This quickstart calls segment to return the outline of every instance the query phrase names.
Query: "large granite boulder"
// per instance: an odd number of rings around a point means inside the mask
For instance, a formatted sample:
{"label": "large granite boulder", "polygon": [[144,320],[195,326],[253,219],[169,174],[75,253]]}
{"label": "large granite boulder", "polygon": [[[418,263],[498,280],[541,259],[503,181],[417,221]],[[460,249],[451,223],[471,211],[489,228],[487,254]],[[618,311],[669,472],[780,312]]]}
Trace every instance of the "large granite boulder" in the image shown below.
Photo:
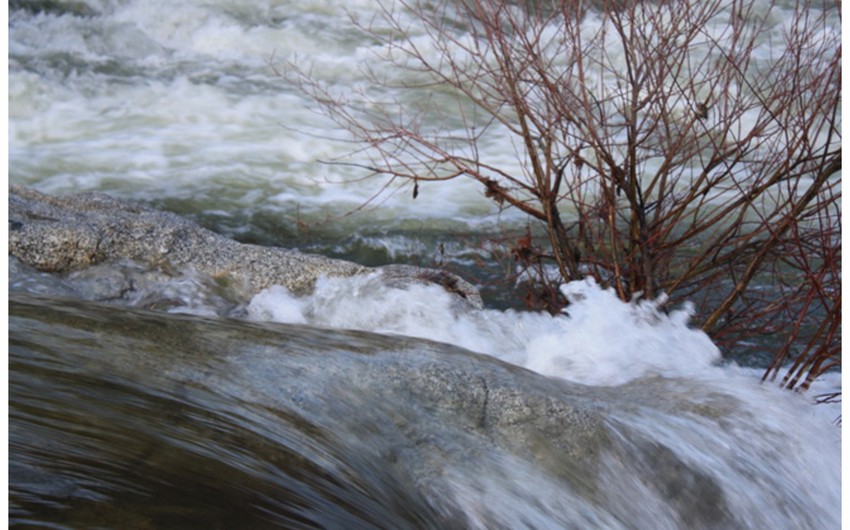
{"label": "large granite boulder", "polygon": [[[350,276],[376,270],[351,262],[303,253],[289,249],[242,244],[203,228],[191,221],[174,214],[155,210],[99,193],[88,193],[69,196],[50,196],[27,188],[11,186],[9,200],[9,254],[37,270],[63,274],[114,261],[129,260],[153,265],[195,270],[244,289],[249,296],[271,285],[283,285],[296,294],[310,293],[318,276]],[[434,282],[464,298],[477,307],[483,306],[477,288],[455,275],[439,270],[400,265],[392,265],[378,268],[388,282]]]}

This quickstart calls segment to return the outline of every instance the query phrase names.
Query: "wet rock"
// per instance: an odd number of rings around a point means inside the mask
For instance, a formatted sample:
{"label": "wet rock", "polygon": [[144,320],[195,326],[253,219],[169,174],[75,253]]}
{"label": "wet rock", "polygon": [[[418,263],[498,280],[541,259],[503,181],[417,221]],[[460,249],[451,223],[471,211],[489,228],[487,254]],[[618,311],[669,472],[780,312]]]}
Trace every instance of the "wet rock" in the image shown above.
{"label": "wet rock", "polygon": [[[728,496],[712,473],[626,423],[633,407],[647,407],[655,413],[655,400],[638,385],[625,391],[589,387],[545,377],[468,350],[418,339],[288,325],[190,318],[130,310],[115,312],[112,307],[84,302],[17,298],[10,303],[10,347],[21,360],[52,352],[76,372],[83,367],[87,378],[105,377],[110,385],[89,381],[85,388],[110,390],[109,397],[93,396],[93,403],[110,403],[124,380],[132,387],[134,408],[142,397],[135,388],[155,395],[136,417],[104,411],[104,423],[118,421],[152,439],[178,435],[177,447],[202,447],[213,458],[197,463],[201,482],[227,484],[249,462],[280,466],[290,476],[325,477],[348,488],[346,495],[380,491],[400,492],[427,505],[436,527],[487,528],[668,528],[729,529],[749,527],[731,512]],[[160,448],[140,447],[137,454],[120,455],[113,467],[136,465],[131,475],[156,483],[160,475],[182,469],[191,455]],[[535,524],[518,506],[537,506],[546,517]],[[218,462],[219,455],[240,454],[237,463]],[[18,441],[17,447],[45,443],[41,429],[37,441]],[[104,447],[103,459],[116,459],[114,448]],[[80,403],[69,403],[69,413],[79,414]],[[240,417],[246,423],[240,427],[229,422]],[[327,521],[315,520],[316,526],[328,526]],[[188,407],[192,413],[175,413]]]}
{"label": "wet rock", "polygon": [[[303,253],[289,249],[242,244],[203,228],[191,221],[171,213],[154,210],[96,192],[69,196],[49,196],[24,187],[11,186],[9,200],[9,253],[31,267],[46,272],[67,273],[114,261],[129,260],[153,265],[195,270],[209,275],[224,284],[236,285],[249,296],[271,285],[282,285],[297,295],[310,292],[319,276],[350,276],[376,270],[351,262]],[[464,298],[478,308],[483,305],[476,287],[448,272],[405,266],[389,266],[380,269],[390,282],[421,282],[436,283]]]}

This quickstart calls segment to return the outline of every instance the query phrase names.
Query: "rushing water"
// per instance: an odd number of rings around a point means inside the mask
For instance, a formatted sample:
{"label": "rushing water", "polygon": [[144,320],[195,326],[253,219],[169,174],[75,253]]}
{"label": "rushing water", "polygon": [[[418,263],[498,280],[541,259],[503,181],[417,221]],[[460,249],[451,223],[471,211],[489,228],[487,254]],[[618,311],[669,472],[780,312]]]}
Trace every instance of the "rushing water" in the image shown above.
{"label": "rushing water", "polygon": [[[574,302],[567,317],[504,310],[509,293],[484,291],[490,308],[475,311],[435,287],[393,288],[370,276],[320,282],[312,296],[300,297],[273,287],[246,301],[223,297],[211,280],[185,271],[151,271],[137,264],[110,264],[138,286],[108,309],[69,299],[90,298],[91,272],[62,277],[41,274],[13,261],[9,269],[13,296],[10,363],[11,514],[14,524],[72,528],[274,527],[393,528],[463,525],[487,527],[662,527],[837,528],[839,524],[840,461],[836,411],[757,384],[759,373],[720,364],[720,353],[706,336],[687,327],[688,308],[664,315],[651,303],[624,305],[609,293],[583,281],[563,287]],[[483,262],[478,240],[521,223],[515,213],[498,211],[471,181],[421,185],[416,201],[407,187],[349,216],[375,193],[375,183],[352,179],[351,168],[318,163],[350,152],[343,135],[275,74],[269,63],[296,53],[313,61],[317,72],[340,86],[355,82],[381,49],[349,24],[349,14],[368,19],[376,9],[373,1],[90,0],[61,2],[10,1],[9,40],[9,181],[53,193],[98,190],[175,211],[240,240],[300,248],[376,264],[391,262],[443,263],[486,279],[500,275],[503,265]],[[679,460],[622,444],[603,468],[624,473],[622,484],[600,472],[605,499],[580,494],[521,457],[502,453],[468,463],[447,449],[441,467],[446,490],[437,495],[392,466],[393,443],[409,444],[398,432],[399,414],[448,446],[480,443],[458,426],[446,426],[424,405],[396,410],[365,390],[344,388],[327,409],[300,408],[268,391],[247,392],[260,376],[248,372],[197,378],[233,368],[228,359],[180,357],[180,370],[159,375],[145,372],[145,357],[162,355],[155,331],[171,319],[200,335],[211,352],[218,333],[241,328],[245,351],[257,347],[244,337],[245,329],[273,333],[292,355],[329,355],[352,343],[365,352],[398,350],[403,335],[421,337],[472,350],[553,378],[591,385],[594,401],[617,410],[630,395],[646,407],[617,416],[645,445],[662,447]],[[686,526],[673,488],[653,491],[650,469],[662,477],[679,472],[681,488],[690,491],[707,476],[708,507]],[[174,317],[119,311],[118,306],[194,315]],[[483,146],[487,157],[503,159],[510,145]],[[355,417],[380,437],[340,424]],[[270,328],[231,319],[280,322],[292,327]],[[364,330],[381,336],[352,335],[330,328]],[[824,391],[840,385],[838,376],[823,379]],[[369,415],[344,403],[369,403]],[[111,362],[134,354],[139,365]],[[682,401],[685,411],[672,412],[670,403]],[[540,388],[561,393],[540,377]],[[441,356],[456,351],[432,346]]]}
{"label": "rushing water", "polygon": [[[15,295],[10,308],[10,503],[13,522],[58,528],[247,528],[266,527],[309,528],[839,528],[839,433],[824,418],[812,417],[809,405],[775,388],[756,386],[747,374],[704,365],[697,375],[670,367],[665,377],[645,376],[614,387],[577,385],[529,372],[445,344],[392,336],[140,312],[80,302]],[[697,344],[684,328],[674,341],[660,315],[654,315],[655,345],[631,353],[642,356],[661,346],[668,356],[688,355]]]}

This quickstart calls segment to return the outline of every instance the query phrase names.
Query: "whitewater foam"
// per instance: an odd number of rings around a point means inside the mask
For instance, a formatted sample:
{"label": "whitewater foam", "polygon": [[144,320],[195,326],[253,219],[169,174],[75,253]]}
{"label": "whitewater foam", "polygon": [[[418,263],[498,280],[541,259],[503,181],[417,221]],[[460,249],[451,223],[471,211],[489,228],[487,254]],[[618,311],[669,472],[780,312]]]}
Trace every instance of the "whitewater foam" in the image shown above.
{"label": "whitewater foam", "polygon": [[[590,279],[565,284],[561,289],[571,302],[563,315],[474,308],[434,285],[387,286],[378,274],[341,279],[321,278],[312,296],[296,297],[281,287],[272,287],[256,295],[248,306],[249,318],[416,336],[459,345],[550,376],[596,386],[608,386],[630,405],[610,413],[628,424],[620,444],[633,444],[629,432],[672,449],[678,459],[704,474],[693,478],[718,482],[723,493],[718,497],[754,528],[808,527],[812,508],[801,498],[778,508],[786,483],[793,482],[810,491],[820,491],[815,512],[824,514],[823,527],[838,526],[833,514],[839,492],[824,485],[840,483],[839,456],[841,437],[834,425],[839,408],[811,405],[818,392],[840,390],[840,374],[824,377],[807,396],[786,391],[773,384],[758,384],[762,371],[720,363],[720,352],[705,333],[688,325],[692,307],[665,312],[661,307],[664,299],[621,302],[612,290],[602,288]],[[547,496],[546,478],[537,474],[524,476],[522,466],[499,460],[496,464],[505,466],[505,473],[478,477],[474,472],[451,476],[451,496],[463,505],[473,527],[528,526],[532,516],[541,518],[534,526],[560,526],[566,513],[598,528],[621,528],[628,515],[618,521],[601,518],[591,507],[564,501],[562,493]],[[659,518],[673,492],[657,492],[651,479],[624,482],[619,471],[623,463],[614,458],[603,460],[607,478],[602,489],[612,499],[644,499],[630,504],[645,506],[644,521]],[[646,473],[679,473],[683,470],[656,470],[653,463],[629,462],[629,466],[647,465]],[[533,512],[500,509],[504,506],[533,505],[539,508]],[[772,477],[762,489],[754,485],[753,476]],[[665,518],[665,528],[675,528],[673,516]],[[797,466],[804,461],[809,468],[802,474]],[[635,392],[634,403],[627,397]]]}
{"label": "whitewater foam", "polygon": [[248,305],[248,318],[415,336],[458,345],[477,352],[488,354],[546,375],[594,385],[618,385],[647,375],[694,376],[713,367],[720,358],[720,352],[704,332],[688,327],[691,308],[686,307],[666,314],[659,309],[660,300],[622,303],[611,289],[602,289],[590,279],[566,284],[561,289],[571,302],[564,315],[473,308],[438,286],[421,284],[399,287],[385,284],[379,274],[348,278],[321,278],[312,295],[298,298],[279,285],[268,289],[255,296]]}

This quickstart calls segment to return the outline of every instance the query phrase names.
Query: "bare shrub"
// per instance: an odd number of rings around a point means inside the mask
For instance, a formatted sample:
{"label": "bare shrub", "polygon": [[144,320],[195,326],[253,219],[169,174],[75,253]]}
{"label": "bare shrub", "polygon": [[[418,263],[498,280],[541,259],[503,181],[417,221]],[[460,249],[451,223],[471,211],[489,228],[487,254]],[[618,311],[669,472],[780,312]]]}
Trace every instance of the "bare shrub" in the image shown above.
{"label": "bare shrub", "polygon": [[[292,60],[280,74],[317,102],[323,111],[365,148],[370,161],[358,165],[373,177],[409,180],[415,197],[420,182],[472,178],[499,208],[517,208],[544,226],[545,240],[525,241],[526,265],[554,264],[563,282],[591,275],[601,284],[613,287],[623,300],[669,294],[669,303],[696,300],[700,325],[721,343],[735,343],[757,334],[781,334],[775,361],[765,376],[773,378],[788,359],[796,359],[782,382],[789,387],[804,385],[840,360],[840,37],[836,25],[838,5],[800,1],[780,5],[751,0],[606,1],[402,0],[381,3],[379,19],[352,21],[382,46],[384,60],[406,75],[366,72],[370,84],[344,91],[313,76],[307,66]],[[514,164],[498,164],[481,156],[481,146],[506,137],[512,142]],[[551,310],[564,301],[549,296]]]}

